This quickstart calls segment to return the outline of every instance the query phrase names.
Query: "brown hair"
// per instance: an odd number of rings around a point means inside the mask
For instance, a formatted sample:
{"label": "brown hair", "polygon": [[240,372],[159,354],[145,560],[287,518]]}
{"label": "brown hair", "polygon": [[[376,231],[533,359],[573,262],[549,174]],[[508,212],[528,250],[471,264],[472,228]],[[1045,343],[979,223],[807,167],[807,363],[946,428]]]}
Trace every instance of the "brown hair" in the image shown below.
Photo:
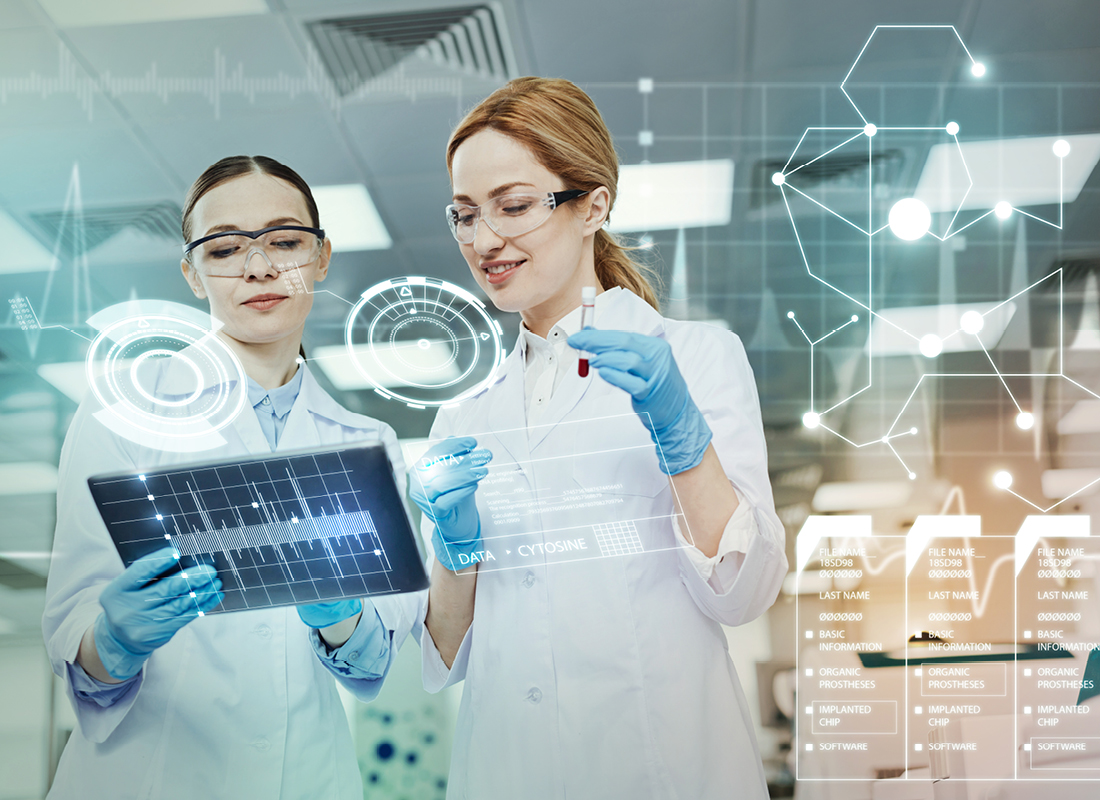
{"label": "brown hair", "polygon": [[320,228],[318,208],[309,186],[299,174],[289,167],[271,158],[264,156],[249,156],[239,155],[224,158],[207,168],[193,184],[186,195],[182,218],[181,228],[184,241],[189,243],[192,239],[191,220],[195,206],[201,197],[222,183],[241,176],[254,173],[269,175],[283,180],[300,191],[306,203],[312,227]]}
{"label": "brown hair", "polygon": [[[470,110],[453,132],[447,146],[446,161],[450,173],[456,151],[463,142],[484,129],[492,129],[510,137],[527,147],[542,166],[562,179],[567,188],[592,190],[604,185],[610,193],[609,208],[613,208],[617,190],[619,164],[610,133],[592,99],[571,81],[524,76],[510,81]],[[659,302],[650,278],[655,278],[651,269],[631,258],[628,250],[607,230],[602,228],[595,233],[594,256],[596,275],[603,287],[619,286],[634,292],[659,311]]]}

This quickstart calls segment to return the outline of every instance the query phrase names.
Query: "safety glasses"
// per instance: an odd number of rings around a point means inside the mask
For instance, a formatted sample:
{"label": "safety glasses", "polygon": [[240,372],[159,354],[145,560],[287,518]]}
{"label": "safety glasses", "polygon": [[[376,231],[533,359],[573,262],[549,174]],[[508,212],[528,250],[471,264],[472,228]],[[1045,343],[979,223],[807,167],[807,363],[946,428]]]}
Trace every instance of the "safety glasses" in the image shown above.
{"label": "safety glasses", "polygon": [[325,233],[322,229],[291,225],[279,225],[252,231],[228,231],[212,234],[184,245],[183,254],[201,273],[217,277],[240,277],[244,275],[247,263],[254,253],[259,253],[270,266],[281,273],[310,264],[319,256]]}
{"label": "safety glasses", "polygon": [[460,244],[468,244],[474,241],[479,220],[484,220],[491,229],[502,237],[515,237],[531,231],[548,220],[556,207],[587,194],[588,190],[566,190],[561,192],[511,194],[499,196],[480,206],[473,206],[462,204],[451,204],[446,207],[447,222],[454,237]]}

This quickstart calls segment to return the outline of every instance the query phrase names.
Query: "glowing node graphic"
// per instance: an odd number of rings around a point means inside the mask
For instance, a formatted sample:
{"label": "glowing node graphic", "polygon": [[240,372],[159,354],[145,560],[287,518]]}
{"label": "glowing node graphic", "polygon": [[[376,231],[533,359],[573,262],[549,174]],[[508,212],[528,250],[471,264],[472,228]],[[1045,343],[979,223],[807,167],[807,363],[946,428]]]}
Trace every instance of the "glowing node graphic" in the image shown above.
{"label": "glowing node graphic", "polygon": [[1012,486],[1013,478],[1009,472],[1002,470],[994,474],[993,479],[993,483],[998,489],[1006,490]]}
{"label": "glowing node graphic", "polygon": [[917,476],[915,472],[909,471],[908,476],[909,480],[916,480]]}
{"label": "glowing node graphic", "polygon": [[859,318],[858,315],[852,315],[850,319],[851,319],[851,322],[858,322]]}
{"label": "glowing node graphic", "polygon": [[930,211],[924,203],[915,198],[907,198],[896,202],[889,212],[888,221],[890,229],[898,238],[908,241],[914,241],[925,235],[930,228],[932,220]]}
{"label": "glowing node graphic", "polygon": [[[860,98],[866,96],[866,83],[854,74],[873,38],[883,30],[909,29],[917,35],[925,35],[928,29],[938,29],[937,35],[949,32],[958,42],[969,61],[970,73],[976,77],[986,76],[987,69],[983,63],[976,61],[954,25],[880,25],[875,27],[838,87],[858,117],[846,128],[806,128],[783,169],[791,172],[773,174],[773,181],[780,189],[794,236],[807,274],[836,294],[863,307],[874,324],[872,330],[881,321],[917,344],[922,355],[930,360],[944,353],[945,336],[989,334],[1003,332],[1005,321],[998,310],[1014,299],[998,304],[976,304],[968,311],[964,305],[958,312],[959,329],[948,335],[937,327],[922,320],[919,325],[902,326],[911,319],[907,315],[912,309],[897,309],[898,315],[879,313],[828,281],[813,264],[812,249],[804,246],[800,226],[799,213],[792,209],[789,200],[800,195],[870,239],[889,228],[902,241],[915,241],[927,235],[939,242],[946,242],[987,217],[1003,220],[1013,217],[1015,212],[1058,230],[1063,230],[1064,195],[1059,174],[1058,222],[1052,221],[1015,208],[1008,200],[993,204],[984,198],[978,204],[970,194],[977,184],[966,163],[968,156],[958,138],[962,126],[956,120],[944,119],[935,124],[910,128],[896,127],[881,128],[869,121],[874,118],[872,109],[861,109]],[[879,143],[878,132],[891,133],[896,130],[934,131],[938,136],[954,137],[950,144],[951,158],[960,168],[958,175],[965,179],[958,188],[960,197],[937,200],[922,176],[920,186],[913,196],[896,200],[882,219],[885,208],[875,202],[878,198],[875,188],[886,179],[876,174],[875,153]],[[869,162],[868,195],[862,205],[868,209],[867,222],[846,215],[844,207],[832,208],[802,189],[799,172],[803,167],[827,157],[836,151],[865,137],[860,147],[867,149]],[[815,353],[831,337],[858,320],[856,315],[831,331],[811,335],[791,311],[786,313],[810,348],[809,406],[826,408],[831,411],[847,404],[873,385],[872,359],[867,359],[868,367],[865,385],[853,384],[841,394],[829,397],[814,380]],[[859,441],[849,440],[850,431],[834,430],[822,424],[819,414],[811,411],[804,414],[802,420],[806,428],[819,427],[856,448],[885,443],[910,479],[917,477],[893,445],[891,440],[903,434],[890,427],[884,437],[881,430],[874,434],[862,434]],[[976,374],[940,374],[939,369],[921,375],[918,382],[953,377],[998,378],[1019,413],[1016,422],[1021,429],[1035,428],[1032,414],[1023,411],[995,360],[989,357],[991,372]],[[1068,138],[1049,139],[1054,157],[1062,159],[1071,152]],[[898,352],[912,352],[910,343],[880,349],[871,355],[892,355]],[[952,348],[966,351],[978,347],[985,351],[987,342],[962,341],[961,346]],[[932,226],[932,209],[944,214],[945,226]],[[1045,515],[1066,498],[1044,509],[1021,496],[1023,501]],[[868,287],[872,284],[874,260],[869,254],[867,261]],[[903,403],[895,425],[916,395],[915,389]],[[819,138],[821,149],[815,154],[806,152],[814,138]],[[1062,268],[1058,268],[1041,280],[1056,278],[1061,281]],[[968,212],[983,206],[987,210],[972,218]],[[858,92],[850,94],[846,87],[851,79]],[[1074,384],[1096,398],[1100,395],[1079,384]],[[928,198],[929,206],[917,198]],[[818,131],[835,132],[822,136]],[[916,434],[917,428],[911,428],[909,434]],[[1055,171],[1061,170],[1061,165],[1055,164]],[[983,191],[989,191],[987,179]],[[1004,473],[1010,483],[1011,477]]]}
{"label": "glowing node graphic", "polygon": [[942,352],[943,346],[942,338],[934,334],[927,334],[920,339],[919,344],[920,351],[925,357],[934,358]]}
{"label": "glowing node graphic", "polygon": [[102,408],[94,415],[116,433],[139,444],[177,452],[197,452],[225,444],[217,431],[231,423],[245,406],[248,394],[238,388],[246,385],[245,371],[234,353],[216,333],[221,323],[189,306],[163,301],[128,301],[100,311],[87,322],[100,331],[88,349],[85,366],[89,387]]}
{"label": "glowing node graphic", "polygon": [[911,427],[909,431],[910,435],[915,435],[918,431],[918,427]]}
{"label": "glowing node graphic", "polygon": [[961,316],[960,325],[963,331],[969,334],[976,334],[982,330],[984,326],[984,317],[977,311],[971,310],[966,312]]}
{"label": "glowing node graphic", "polygon": [[349,314],[345,328],[347,351],[356,368],[378,393],[385,397],[401,401],[415,408],[435,407],[458,402],[480,391],[491,382],[504,356],[501,326],[488,315],[485,305],[467,290],[440,279],[412,276],[381,282],[364,292]]}

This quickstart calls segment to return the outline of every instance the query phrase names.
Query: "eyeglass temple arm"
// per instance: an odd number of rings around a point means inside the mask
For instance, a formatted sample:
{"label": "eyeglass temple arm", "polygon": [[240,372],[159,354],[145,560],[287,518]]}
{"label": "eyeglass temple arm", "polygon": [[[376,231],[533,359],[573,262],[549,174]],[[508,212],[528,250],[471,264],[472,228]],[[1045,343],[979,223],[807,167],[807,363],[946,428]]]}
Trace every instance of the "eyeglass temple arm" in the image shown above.
{"label": "eyeglass temple arm", "polygon": [[565,191],[551,193],[555,207],[571,200],[582,196],[589,193],[589,190],[563,190]]}

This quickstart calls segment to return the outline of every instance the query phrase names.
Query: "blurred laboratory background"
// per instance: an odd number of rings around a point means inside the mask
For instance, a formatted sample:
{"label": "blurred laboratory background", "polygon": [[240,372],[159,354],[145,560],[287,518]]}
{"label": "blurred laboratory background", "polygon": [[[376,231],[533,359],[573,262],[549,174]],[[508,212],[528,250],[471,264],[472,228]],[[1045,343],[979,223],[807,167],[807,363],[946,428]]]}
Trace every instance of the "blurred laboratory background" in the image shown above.
{"label": "blurred laboratory background", "polygon": [[[591,94],[612,130],[624,169],[612,225],[661,276],[664,314],[728,327],[745,342],[761,398],[773,487],[793,569],[795,535],[810,514],[870,514],[877,533],[904,533],[919,514],[980,513],[984,532],[1013,534],[1033,507],[993,486],[996,471],[1011,471],[1014,491],[1039,507],[1083,515],[1100,511],[1100,464],[1100,173],[1100,4],[1091,0],[692,0],[688,1],[476,0],[0,0],[0,541],[0,800],[42,798],[75,719],[47,664],[40,626],[53,532],[58,457],[67,426],[83,394],[89,316],[132,297],[196,303],[179,273],[180,211],[185,190],[205,167],[227,154],[265,154],[289,164],[315,188],[336,256],[304,338],[320,380],[348,408],[387,420],[406,441],[426,437],[435,411],[383,396],[341,355],[349,305],[382,280],[412,275],[439,278],[479,294],[443,218],[450,196],[443,146],[463,111],[512,77],[533,74],[572,79]],[[443,798],[457,695],[428,696],[420,687],[418,648],[411,642],[377,703],[347,705],[369,798]],[[733,659],[750,702],[773,797],[796,793],[789,767],[795,640],[793,581],[763,618],[727,633]],[[921,199],[930,233],[910,242],[889,212],[907,197]],[[949,337],[967,307],[987,313],[983,337]],[[934,353],[894,331],[888,321],[941,336]],[[511,348],[520,320],[489,307]],[[1068,156],[1051,153],[1057,139],[1072,145]],[[878,125],[872,148],[859,128]],[[955,26],[903,30],[876,25]]]}

